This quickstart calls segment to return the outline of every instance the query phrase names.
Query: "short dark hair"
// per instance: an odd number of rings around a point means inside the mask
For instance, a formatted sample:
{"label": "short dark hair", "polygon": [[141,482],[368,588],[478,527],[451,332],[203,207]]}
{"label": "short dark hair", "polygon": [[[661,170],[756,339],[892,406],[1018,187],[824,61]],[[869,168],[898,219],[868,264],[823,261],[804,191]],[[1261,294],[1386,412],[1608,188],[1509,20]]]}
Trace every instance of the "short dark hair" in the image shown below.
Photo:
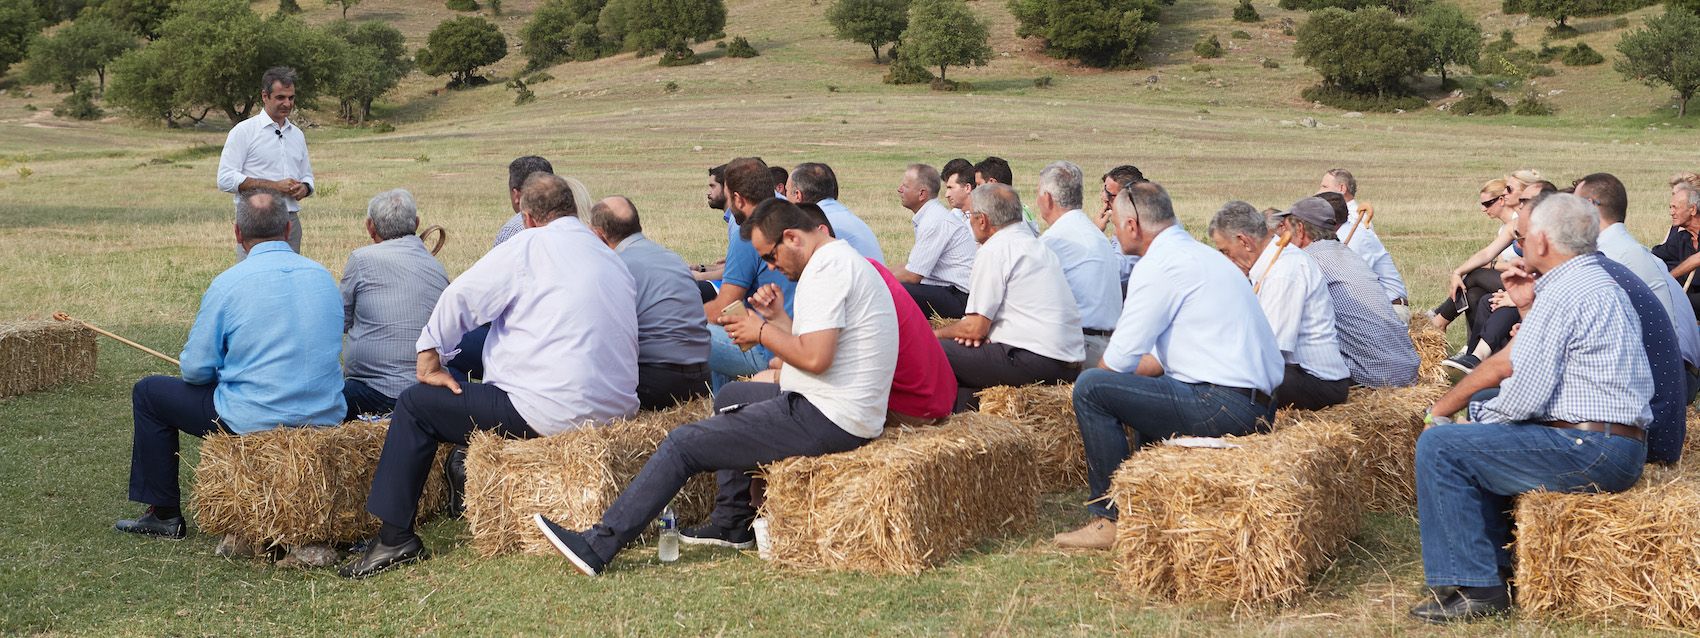
{"label": "short dark hair", "polygon": [[1539,180],[1529,185],[1537,187],[1537,194],[1542,194],[1564,192],[1554,183],[1547,180]]}
{"label": "short dark hair", "polygon": [[1141,170],[1132,165],[1121,165],[1111,169],[1102,176],[1101,179],[1110,179],[1119,184],[1125,185],[1131,183],[1147,181]]}
{"label": "short dark hair", "polygon": [[1622,222],[1626,220],[1627,206],[1627,193],[1624,184],[1612,174],[1602,172],[1588,175],[1579,180],[1579,184],[1585,184],[1591,200],[1599,210],[1600,217],[1609,222]]}
{"label": "short dark hair", "polygon": [[826,227],[828,234],[836,238],[836,234],[830,220],[824,212],[817,204],[811,203],[794,204],[808,217],[815,226],[822,226]]}
{"label": "short dark hair", "polygon": [[561,217],[576,216],[578,212],[571,189],[566,180],[553,174],[538,172],[526,178],[521,188],[521,210],[535,222],[545,223]]}
{"label": "short dark hair", "polygon": [[617,242],[631,236],[642,232],[641,221],[635,204],[626,196],[611,196],[622,200],[630,211],[629,217],[600,201],[594,204],[591,208],[589,217],[590,225],[601,232],[608,241]]}
{"label": "short dark hair", "polygon": [[724,187],[730,192],[735,193],[752,202],[760,203],[774,196],[775,187],[769,167],[759,158],[747,157],[734,159],[726,165]]}
{"label": "short dark hair", "polygon": [[1325,191],[1314,195],[1328,202],[1334,208],[1336,224],[1341,227],[1345,227],[1349,216],[1349,207],[1343,195],[1337,192],[1331,191]]}
{"label": "short dark hair", "polygon": [[727,165],[726,164],[722,164],[708,169],[708,174],[717,182],[723,185],[725,184],[725,173]]}
{"label": "short dark hair", "polygon": [[262,74],[261,82],[262,95],[268,95],[272,92],[274,85],[281,84],[285,87],[294,87],[297,83],[297,75],[294,68],[279,66],[268,69]]}
{"label": "short dark hair", "polygon": [[1000,157],[990,156],[975,165],[976,172],[988,179],[1007,185],[1013,186],[1013,172],[1008,162]]}
{"label": "short dark hair", "polygon": [[759,204],[740,227],[740,237],[745,241],[753,241],[753,231],[759,228],[766,239],[777,244],[784,230],[793,229],[808,232],[818,228],[819,224],[798,206],[786,200],[771,197]]}
{"label": "short dark hair", "polygon": [[941,181],[948,181],[951,176],[956,176],[958,183],[972,186],[974,182],[975,166],[966,159],[957,158],[948,161],[940,171]]}
{"label": "short dark hair", "polygon": [[533,173],[540,172],[550,174],[554,173],[551,163],[543,157],[532,155],[515,158],[508,166],[508,183],[510,190],[520,190],[529,176]]}
{"label": "short dark hair", "polygon": [[[283,239],[288,232],[289,217],[283,194],[275,190],[264,188],[242,191],[238,199],[235,216],[236,226],[246,241]],[[265,206],[256,206],[253,200],[260,196],[265,196],[270,199]]]}
{"label": "short dark hair", "polygon": [[789,173],[785,168],[778,166],[769,166],[770,173],[775,190],[783,188],[789,179]]}
{"label": "short dark hair", "polygon": [[790,179],[795,189],[800,192],[803,200],[812,203],[827,199],[838,199],[839,187],[835,174],[829,165],[823,163],[809,162],[798,165],[792,172]]}

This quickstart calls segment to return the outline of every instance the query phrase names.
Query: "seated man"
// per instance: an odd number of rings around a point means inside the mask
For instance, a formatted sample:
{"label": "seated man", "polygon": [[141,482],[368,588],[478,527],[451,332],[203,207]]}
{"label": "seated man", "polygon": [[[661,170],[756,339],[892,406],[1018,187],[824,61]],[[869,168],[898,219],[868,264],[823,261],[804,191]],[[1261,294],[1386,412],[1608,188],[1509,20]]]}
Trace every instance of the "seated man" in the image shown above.
{"label": "seated man", "polygon": [[[1113,168],[1102,176],[1103,188],[1101,192],[1101,212],[1094,218],[1094,223],[1102,232],[1108,224],[1113,214],[1112,207],[1113,201],[1124,185],[1146,181],[1142,171],[1133,165],[1121,165]],[[1137,262],[1138,256],[1124,253],[1118,241],[1111,232],[1110,242],[1112,250],[1120,259],[1119,282],[1124,292],[1133,267]]]}
{"label": "seated man", "polygon": [[723,279],[716,298],[703,305],[711,337],[709,364],[711,372],[711,389],[716,392],[729,381],[767,369],[774,354],[765,347],[756,344],[746,350],[734,343],[724,328],[715,323],[723,311],[734,302],[742,302],[756,290],[770,283],[779,287],[785,294],[788,311],[794,283],[775,270],[768,267],[750,242],[741,234],[741,226],[757,205],[773,197],[774,186],[769,169],[759,158],[738,158],[728,163],[723,173],[725,194],[733,223],[740,225],[740,236],[730,239],[725,259]]}
{"label": "seated man", "polygon": [[1415,464],[1424,570],[1435,598],[1411,610],[1413,617],[1430,622],[1447,622],[1503,613],[1512,605],[1505,584],[1511,538],[1508,512],[1516,495],[1535,490],[1559,492],[1616,492],[1630,488],[1639,478],[1648,453],[1646,427],[1652,420],[1650,405],[1655,390],[1639,317],[1623,288],[1605,271],[1595,250],[1599,224],[1595,207],[1579,197],[1561,194],[1548,197],[1532,212],[1523,252],[1525,262],[1505,271],[1502,282],[1517,304],[1529,308],[1509,355],[1512,371],[1495,397],[1482,394],[1470,404],[1469,422],[1449,423],[1444,412],[1429,416],[1433,423],[1418,439]]}
{"label": "seated man", "polygon": [[339,425],[346,411],[340,381],[341,330],[338,318],[336,282],[324,267],[292,251],[287,242],[290,216],[282,194],[266,188],[242,192],[237,200],[235,235],[248,257],[215,277],[205,294],[180,359],[181,378],[149,376],[136,383],[132,393],[134,434],[128,498],[150,506],[141,517],[116,521],[117,531],[177,539],[186,537],[178,479],[179,431],[201,438],[216,432],[247,434],[288,426]]}
{"label": "seated man", "polygon": [[521,190],[524,182],[531,174],[539,172],[553,174],[552,164],[545,158],[530,155],[517,158],[508,165],[508,182],[512,215],[497,232],[492,247],[498,246],[526,228],[520,206]]}
{"label": "seated man", "polygon": [[1357,183],[1354,176],[1344,168],[1335,168],[1326,172],[1320,183],[1320,192],[1338,192],[1346,201],[1348,211],[1347,218],[1339,224],[1338,237],[1343,242],[1350,238],[1348,248],[1361,257],[1372,270],[1390,303],[1395,306],[1395,316],[1408,323],[1411,314],[1405,284],[1391,256],[1379,238],[1369,219],[1360,223],[1359,203],[1356,199]]}
{"label": "seated man", "polygon": [[626,197],[614,196],[602,199],[591,208],[588,222],[592,231],[617,254],[635,280],[638,341],[637,392],[640,410],[657,410],[669,408],[707,393],[710,381],[708,366],[709,334],[696,288],[684,261],[674,253],[645,237],[636,206]]}
{"label": "seated man", "polygon": [[1282,379],[1274,394],[1278,408],[1319,409],[1347,401],[1351,379],[1337,341],[1334,310],[1326,285],[1314,261],[1304,251],[1292,248],[1276,252],[1267,248],[1277,245],[1264,216],[1247,202],[1233,200],[1218,211],[1208,226],[1208,234],[1221,252],[1250,277],[1259,304],[1273,332],[1285,366]]}
{"label": "seated man", "polygon": [[966,314],[962,320],[936,330],[959,385],[956,412],[978,409],[978,391],[990,386],[1072,382],[1079,373],[1085,352],[1079,312],[1056,254],[1042,244],[1022,219],[1020,199],[1013,189],[998,183],[977,187],[971,196],[970,223],[975,236],[982,246],[974,263]]}
{"label": "seated man", "polygon": [[[635,281],[617,256],[579,221],[569,184],[558,176],[539,173],[526,178],[521,203],[527,229],[486,254],[445,289],[416,344],[418,383],[399,395],[368,496],[367,510],[382,521],[378,536],[365,553],[343,566],[339,573],[346,578],[365,578],[402,564],[423,560],[430,555],[413,529],[418,506],[437,449],[441,443],[465,444],[475,430],[491,431],[510,438],[546,436],[629,416],[637,412],[637,341]],[[490,323],[484,383],[460,385],[440,364],[464,333],[484,323]]]}
{"label": "seated man", "polygon": [[348,336],[343,360],[346,378],[343,391],[347,407],[346,421],[363,414],[387,414],[394,409],[396,396],[416,381],[414,344],[448,281],[447,272],[415,233],[419,223],[415,201],[409,191],[397,189],[381,193],[370,200],[365,227],[374,244],[355,249],[350,255],[341,283],[345,332]]}
{"label": "seated man", "polygon": [[834,171],[827,164],[810,162],[798,165],[791,173],[786,186],[790,201],[800,204],[813,204],[818,206],[829,219],[837,237],[843,239],[865,257],[884,263],[884,256],[877,238],[871,228],[838,200],[839,186]]}
{"label": "seated man", "polygon": [[1670,272],[1683,286],[1682,291],[1696,312],[1700,312],[1700,285],[1692,275],[1700,266],[1700,241],[1700,188],[1691,183],[1673,179],[1669,209],[1672,225],[1664,242],[1652,248],[1652,253],[1663,261]]}
{"label": "seated man", "polygon": [[[914,164],[907,169],[898,189],[901,204],[912,213],[915,238],[906,266],[898,268],[893,274],[903,284],[906,291],[928,315],[946,318],[961,318],[967,301],[969,278],[975,257],[976,245],[966,222],[949,212],[938,201],[939,178],[937,173],[930,165]],[[965,199],[960,205],[968,206]]]}
{"label": "seated man", "polygon": [[1271,330],[1244,275],[1221,254],[1195,241],[1177,222],[1169,196],[1161,186],[1146,181],[1123,189],[1115,199],[1113,225],[1123,247],[1142,257],[1130,278],[1127,299],[1112,341],[1099,366],[1081,374],[1074,387],[1073,403],[1087,458],[1092,521],[1077,531],[1056,535],[1054,542],[1064,548],[1108,549],[1114,541],[1117,511],[1105,498],[1113,472],[1139,447],[1178,435],[1212,437],[1247,434],[1268,428],[1276,410],[1270,396],[1282,379],[1282,359]]}
{"label": "seated man", "polygon": [[1287,252],[1301,248],[1316,264],[1326,284],[1333,307],[1340,350],[1355,384],[1373,387],[1407,386],[1416,382],[1420,360],[1410,336],[1408,324],[1399,319],[1369,265],[1339,242],[1333,207],[1315,197],[1302,200],[1287,210],[1276,214],[1275,218],[1284,220],[1290,240]]}
{"label": "seated man", "polygon": [[1085,349],[1084,367],[1095,366],[1102,355],[1119,316],[1122,304],[1122,290],[1119,274],[1120,261],[1113,252],[1103,232],[1083,211],[1083,171],[1074,163],[1059,161],[1045,168],[1040,175],[1036,200],[1039,213],[1048,226],[1039,240],[1058,257],[1080,313]]}
{"label": "seated man", "polygon": [[673,430],[595,526],[582,532],[565,529],[540,514],[533,517],[546,538],[585,575],[600,575],[625,545],[644,531],[694,474],[716,470],[720,489],[709,525],[681,532],[684,543],[746,548],[753,544],[749,470],[787,457],[823,455],[855,449],[882,434],[886,407],[897,358],[898,335],[893,302],[874,268],[857,251],[831,234],[788,201],[774,200],[759,205],[740,230],[777,270],[797,279],[794,317],[788,328],[778,286],[762,287],[754,297],[750,314],[726,320],[725,327],[739,343],[763,343],[785,362],[779,384],[733,383],[716,396],[716,415]]}

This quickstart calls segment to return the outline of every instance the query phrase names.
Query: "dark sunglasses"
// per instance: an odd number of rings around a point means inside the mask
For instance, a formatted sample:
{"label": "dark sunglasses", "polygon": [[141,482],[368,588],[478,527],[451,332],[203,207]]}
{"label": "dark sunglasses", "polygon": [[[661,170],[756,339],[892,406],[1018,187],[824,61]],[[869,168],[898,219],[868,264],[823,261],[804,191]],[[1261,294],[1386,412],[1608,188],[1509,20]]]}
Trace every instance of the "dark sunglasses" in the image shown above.
{"label": "dark sunglasses", "polygon": [[1491,199],[1485,200],[1480,202],[1481,208],[1486,209],[1491,208],[1493,204],[1501,200],[1501,197],[1496,197]]}
{"label": "dark sunglasses", "polygon": [[760,255],[761,259],[766,263],[770,265],[776,265],[777,256],[777,252],[780,246],[781,245],[776,243],[773,249],[764,254]]}

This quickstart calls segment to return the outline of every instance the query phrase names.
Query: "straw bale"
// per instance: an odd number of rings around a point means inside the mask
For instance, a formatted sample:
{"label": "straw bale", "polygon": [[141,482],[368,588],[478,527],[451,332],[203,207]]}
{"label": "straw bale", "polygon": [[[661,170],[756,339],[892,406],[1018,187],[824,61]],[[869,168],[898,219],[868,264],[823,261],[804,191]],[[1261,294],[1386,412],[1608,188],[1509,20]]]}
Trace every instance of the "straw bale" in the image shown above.
{"label": "straw bale", "polygon": [[22,321],[0,324],[0,399],[41,390],[68,383],[88,381],[94,375],[97,364],[97,345],[94,333],[86,328],[69,322],[49,321]]}
{"label": "straw bale", "polygon": [[1228,438],[1235,449],[1202,449],[1156,446],[1136,452],[1114,475],[1109,495],[1120,510],[1113,553],[1119,584],[1133,594],[1189,602],[1210,601],[1240,604],[1289,603],[1301,596],[1310,577],[1325,567],[1358,529],[1361,493],[1339,479],[1357,472],[1360,440],[1350,425],[1311,413],[1270,433]]}
{"label": "straw bale", "polygon": [[[337,427],[289,427],[245,435],[214,434],[205,438],[201,444],[192,500],[199,528],[208,533],[230,534],[260,544],[294,546],[308,543],[356,541],[374,536],[381,522],[364,509],[389,423],[352,421]],[[419,522],[442,510],[447,500],[447,481],[440,467],[451,446],[443,445],[436,454],[419,509]]]}
{"label": "straw bale", "polygon": [[[470,443],[466,463],[467,477],[465,518],[472,536],[472,548],[483,557],[514,553],[552,554],[556,551],[536,529],[531,517],[538,512],[570,528],[585,529],[598,522],[617,496],[629,485],[669,432],[679,426],[708,417],[712,412],[712,400],[704,398],[668,410],[641,412],[634,418],[535,439],[511,440],[489,433],[476,433]],[[693,477],[679,496],[674,508],[682,522],[701,521],[712,508],[715,486],[712,473]]]}
{"label": "straw bale", "polygon": [[1036,517],[1039,476],[1032,457],[1031,431],[998,417],[973,413],[956,415],[943,425],[921,428],[888,429],[882,438],[853,451],[817,457],[798,457],[774,463],[766,469],[766,500],[761,509],[769,521],[769,542],[776,563],[796,568],[915,574],[987,539],[1029,526]]}
{"label": "straw bale", "polygon": [[1425,315],[1419,314],[1412,317],[1409,324],[1410,335],[1420,359],[1418,383],[1448,386],[1452,383],[1444,368],[1440,364],[1451,356],[1451,349],[1446,333],[1435,328]]}
{"label": "straw bale", "polygon": [[1082,439],[1076,421],[1072,401],[1073,385],[1059,385],[997,386],[980,391],[980,412],[1007,419],[1033,431],[1035,446],[1033,454],[1039,472],[1045,481],[1043,488],[1046,492],[1057,492],[1083,488],[1086,483],[1086,463]]}
{"label": "straw bale", "polygon": [[1363,443],[1357,459],[1363,468],[1356,475],[1364,495],[1364,506],[1369,511],[1402,514],[1414,513],[1415,504],[1414,458],[1416,441],[1423,429],[1423,415],[1445,390],[1438,386],[1421,384],[1403,388],[1352,388],[1348,402],[1314,412],[1315,418],[1333,420],[1349,425]]}

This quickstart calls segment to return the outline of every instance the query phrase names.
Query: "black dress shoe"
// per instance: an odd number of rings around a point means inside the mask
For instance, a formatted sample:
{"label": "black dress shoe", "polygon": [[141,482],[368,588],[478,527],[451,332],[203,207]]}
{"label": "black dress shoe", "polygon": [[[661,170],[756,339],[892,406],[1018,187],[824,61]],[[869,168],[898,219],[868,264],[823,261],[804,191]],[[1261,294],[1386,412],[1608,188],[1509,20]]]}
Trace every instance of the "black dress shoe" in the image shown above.
{"label": "black dress shoe", "polygon": [[463,516],[465,508],[465,495],[466,473],[465,465],[468,447],[464,446],[454,446],[445,459],[443,467],[449,486],[447,513],[448,517],[457,519]]}
{"label": "black dress shoe", "polygon": [[117,521],[114,527],[117,531],[148,536],[155,536],[173,540],[180,540],[186,537],[186,526],[184,518],[180,515],[175,517],[162,519],[156,515],[155,508],[151,507],[142,516],[136,519],[122,519]]}
{"label": "black dress shoe", "polygon": [[1414,618],[1432,623],[1445,623],[1470,620],[1502,614],[1511,609],[1510,598],[1505,588],[1501,587],[1485,597],[1474,598],[1464,592],[1462,588],[1453,590],[1450,594],[1442,598],[1438,597],[1412,609],[1409,614]]}
{"label": "black dress shoe", "polygon": [[339,575],[345,578],[362,579],[381,573],[394,567],[427,559],[430,555],[419,539],[415,538],[399,546],[386,545],[375,539],[368,541],[368,549],[358,557],[340,568]]}

